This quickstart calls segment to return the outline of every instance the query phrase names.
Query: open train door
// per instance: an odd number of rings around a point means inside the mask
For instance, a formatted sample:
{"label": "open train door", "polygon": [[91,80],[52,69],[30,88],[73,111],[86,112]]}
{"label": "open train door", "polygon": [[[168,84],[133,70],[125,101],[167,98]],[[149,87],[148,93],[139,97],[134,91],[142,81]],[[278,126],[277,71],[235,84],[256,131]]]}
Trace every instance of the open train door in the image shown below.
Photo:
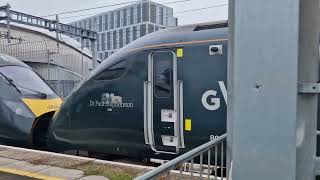
{"label": "open train door", "polygon": [[184,147],[183,124],[183,83],[182,79],[178,79],[181,75],[178,76],[178,65],[175,51],[169,50],[157,50],[150,52],[148,59],[148,80],[144,84],[144,106],[145,116],[144,124],[145,142],[151,146],[152,150],[158,153],[162,153],[175,154],[179,153],[180,149]]}

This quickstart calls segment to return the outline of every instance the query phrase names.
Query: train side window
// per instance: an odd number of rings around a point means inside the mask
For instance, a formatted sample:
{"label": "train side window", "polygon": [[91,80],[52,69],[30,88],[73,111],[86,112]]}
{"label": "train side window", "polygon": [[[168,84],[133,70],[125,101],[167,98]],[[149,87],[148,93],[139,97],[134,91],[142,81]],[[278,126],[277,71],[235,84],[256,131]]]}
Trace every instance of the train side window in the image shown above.
{"label": "train side window", "polygon": [[172,60],[172,53],[166,52],[158,52],[153,55],[154,62],[154,93],[156,97],[161,98],[166,98],[170,97],[173,87],[173,83],[172,65],[173,67]]}
{"label": "train side window", "polygon": [[122,61],[112,66],[98,75],[96,78],[96,80],[114,80],[119,78],[126,72],[127,68],[127,61],[125,60]]}

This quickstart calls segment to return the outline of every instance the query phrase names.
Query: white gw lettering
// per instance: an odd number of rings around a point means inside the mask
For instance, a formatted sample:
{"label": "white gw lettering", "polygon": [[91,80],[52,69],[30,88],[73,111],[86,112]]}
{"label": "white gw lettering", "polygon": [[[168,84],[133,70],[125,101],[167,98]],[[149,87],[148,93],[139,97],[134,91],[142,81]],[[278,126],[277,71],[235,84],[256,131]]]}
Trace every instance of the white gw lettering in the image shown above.
{"label": "white gw lettering", "polygon": [[[213,90],[207,90],[202,96],[202,103],[205,108],[210,111],[214,111],[219,109],[221,105],[220,98],[210,98],[210,103],[209,105],[208,100],[209,96],[211,96],[215,97],[217,95],[217,91]],[[219,86],[223,96],[225,102],[227,105],[227,90],[224,82],[222,81],[218,81]]]}

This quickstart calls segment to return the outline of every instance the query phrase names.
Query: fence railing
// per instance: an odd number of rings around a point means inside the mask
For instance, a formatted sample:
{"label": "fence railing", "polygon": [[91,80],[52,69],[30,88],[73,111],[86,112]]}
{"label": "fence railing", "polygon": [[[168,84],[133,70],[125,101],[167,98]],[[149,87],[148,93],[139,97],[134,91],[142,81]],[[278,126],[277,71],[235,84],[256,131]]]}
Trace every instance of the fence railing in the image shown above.
{"label": "fence railing", "polygon": [[160,178],[161,179],[165,178],[166,179],[206,179],[223,180],[227,180],[226,173],[226,141],[227,133],[221,136],[188,152],[160,166],[154,169],[139,177],[135,178],[135,180],[151,180]]}

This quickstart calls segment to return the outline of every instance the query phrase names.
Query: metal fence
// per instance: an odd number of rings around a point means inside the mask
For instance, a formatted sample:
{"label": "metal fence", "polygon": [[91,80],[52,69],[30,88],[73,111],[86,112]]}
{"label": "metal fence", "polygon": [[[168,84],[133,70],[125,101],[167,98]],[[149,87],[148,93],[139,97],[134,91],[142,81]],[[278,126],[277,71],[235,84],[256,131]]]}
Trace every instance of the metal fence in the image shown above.
{"label": "metal fence", "polygon": [[227,180],[226,171],[226,140],[227,134],[225,134],[215,139],[192,150],[154,169],[139,177],[135,178],[135,180],[142,180],[167,179],[204,179],[223,180]]}
{"label": "metal fence", "polygon": [[67,96],[74,86],[75,87],[85,76],[89,75],[89,71],[92,67],[92,63],[90,53],[87,48],[81,47],[81,44],[66,36],[61,36],[58,41],[54,38],[55,34],[46,30],[39,29],[26,26],[12,26],[10,35],[11,42],[8,43],[6,35],[6,26],[0,22],[0,48],[0,53],[8,54],[26,63],[37,72],[46,80],[51,84],[54,89],[63,97]]}
{"label": "metal fence", "polygon": [[72,90],[74,88],[79,85],[80,81],[48,81],[48,82],[51,86],[53,88],[58,92],[61,97],[66,97]]}

